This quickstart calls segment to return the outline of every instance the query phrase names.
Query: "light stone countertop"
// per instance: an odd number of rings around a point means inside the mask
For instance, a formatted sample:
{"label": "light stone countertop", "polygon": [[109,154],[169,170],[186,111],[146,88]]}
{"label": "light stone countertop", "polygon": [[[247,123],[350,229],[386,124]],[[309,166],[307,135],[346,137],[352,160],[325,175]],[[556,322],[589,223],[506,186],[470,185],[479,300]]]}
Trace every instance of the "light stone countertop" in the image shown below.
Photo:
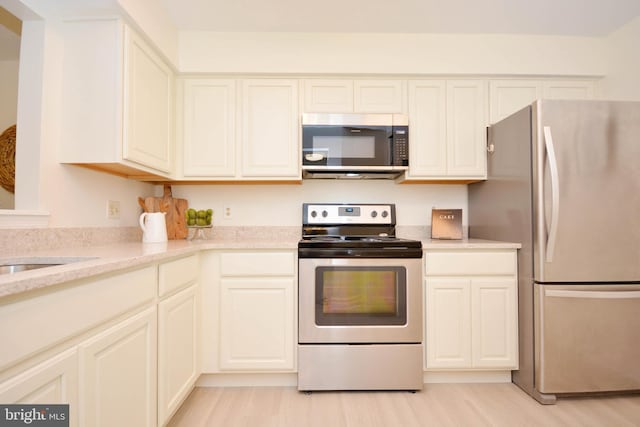
{"label": "light stone countertop", "polygon": [[0,275],[0,299],[23,293],[93,276],[112,273],[190,255],[203,250],[226,249],[296,249],[298,240],[267,241],[261,240],[198,240],[194,241],[180,240],[171,240],[166,243],[145,243],[137,242],[119,243],[102,246],[53,249],[3,257],[0,257],[0,265],[35,262],[40,263],[66,263],[60,265],[15,273]]}
{"label": "light stone countertop", "polygon": [[521,249],[521,244],[517,243],[503,242],[470,238],[466,238],[459,240],[433,239],[422,239],[423,250],[446,249]]}
{"label": "light stone countertop", "polygon": [[[77,247],[32,251],[10,256],[0,257],[0,265],[29,262],[48,263],[65,263],[60,265],[10,274],[0,275],[0,300],[15,297],[21,297],[23,293],[35,291],[64,283],[99,275],[112,273],[190,255],[205,250],[236,249],[253,250],[284,249],[291,250],[296,249],[299,238],[284,234],[283,239],[245,239],[201,240],[190,241],[184,240],[172,240],[166,243],[145,243],[137,242],[117,243],[101,246]],[[518,249],[520,244],[475,239],[445,240],[422,239],[424,250],[435,249]]]}

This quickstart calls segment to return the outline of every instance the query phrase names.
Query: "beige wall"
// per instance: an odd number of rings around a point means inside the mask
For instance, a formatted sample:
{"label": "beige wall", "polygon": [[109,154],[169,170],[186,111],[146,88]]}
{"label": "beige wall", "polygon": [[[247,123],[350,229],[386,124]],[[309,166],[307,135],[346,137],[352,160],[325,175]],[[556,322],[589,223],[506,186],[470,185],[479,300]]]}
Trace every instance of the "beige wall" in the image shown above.
{"label": "beige wall", "polygon": [[[350,203],[394,203],[398,206],[397,219],[399,225],[416,226],[430,225],[431,208],[464,208],[463,223],[467,225],[467,185],[457,185],[396,184],[392,181],[380,180],[361,181],[313,180],[304,180],[301,185],[258,185],[174,186],[173,191],[174,197],[186,197],[190,205],[197,209],[213,208],[214,212],[214,226],[233,226],[252,225],[297,226],[301,224],[302,203]],[[223,218],[224,207],[231,207],[232,218],[228,219]]]}
{"label": "beige wall", "polygon": [[605,39],[607,66],[606,77],[602,80],[601,87],[601,91],[604,97],[611,99],[640,101],[640,17],[637,17],[629,23],[609,36]]}
{"label": "beige wall", "polygon": [[16,123],[18,84],[18,61],[0,61],[0,133],[10,126]]}
{"label": "beige wall", "polygon": [[210,72],[231,73],[235,72],[312,73],[358,73],[427,74],[551,75],[599,76],[606,72],[605,43],[601,38],[579,37],[560,37],[503,35],[362,34],[276,33],[256,34],[252,33],[182,32],[180,36],[179,53],[179,67],[182,72]]}

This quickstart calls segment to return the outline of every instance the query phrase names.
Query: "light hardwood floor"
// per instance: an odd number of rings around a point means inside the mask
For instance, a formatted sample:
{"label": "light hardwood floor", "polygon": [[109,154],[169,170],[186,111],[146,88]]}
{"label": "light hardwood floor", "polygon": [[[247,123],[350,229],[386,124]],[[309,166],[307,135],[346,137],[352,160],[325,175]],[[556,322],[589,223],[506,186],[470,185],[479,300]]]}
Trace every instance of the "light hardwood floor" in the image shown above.
{"label": "light hardwood floor", "polygon": [[414,394],[407,392],[314,392],[310,394],[301,393],[292,387],[200,388],[194,390],[170,422],[171,427],[229,426],[274,427],[343,427],[482,426],[580,426],[607,427],[640,426],[640,395],[559,399],[556,405],[542,405],[512,384],[426,384],[423,390]]}

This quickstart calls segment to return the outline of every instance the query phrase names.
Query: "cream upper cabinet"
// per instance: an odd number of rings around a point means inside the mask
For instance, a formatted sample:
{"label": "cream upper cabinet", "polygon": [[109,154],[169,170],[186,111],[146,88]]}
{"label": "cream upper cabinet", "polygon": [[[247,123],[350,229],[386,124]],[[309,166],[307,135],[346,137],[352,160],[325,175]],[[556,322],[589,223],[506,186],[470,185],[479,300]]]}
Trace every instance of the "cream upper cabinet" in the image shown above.
{"label": "cream upper cabinet", "polygon": [[338,79],[306,79],[304,83],[304,113],[402,113],[406,111],[405,104],[405,84],[404,80],[388,79],[358,79],[354,80]]}
{"label": "cream upper cabinet", "polygon": [[507,370],[518,369],[517,318],[517,269],[516,250],[426,250],[425,255],[425,283],[426,289],[425,328],[426,368],[435,370],[460,369],[488,369]]}
{"label": "cream upper cabinet", "polygon": [[553,80],[502,79],[504,80],[490,80],[489,84],[490,102],[489,107],[491,124],[495,123],[530,104],[537,99],[593,99],[595,92],[595,82],[591,80],[562,80],[558,79]]}
{"label": "cream upper cabinet", "polygon": [[232,79],[199,79],[190,78],[183,80],[183,111],[182,116],[183,138],[182,142],[183,150],[183,177],[224,177],[231,178],[235,177],[237,171],[236,164],[236,81]]}
{"label": "cream upper cabinet", "polygon": [[361,113],[401,113],[405,111],[404,104],[404,92],[405,82],[400,80],[354,80],[354,112]]}
{"label": "cream upper cabinet", "polygon": [[304,88],[304,108],[303,112],[308,113],[352,113],[354,108],[353,80],[327,79],[308,79],[303,82]]}
{"label": "cream upper cabinet", "polygon": [[63,38],[65,54],[63,60],[61,122],[61,142],[59,158],[62,163],[80,164],[116,174],[135,177],[139,179],[170,176],[173,171],[174,93],[174,74],[169,66],[142,37],[118,19],[68,21],[64,23]]}
{"label": "cream upper cabinet", "polygon": [[489,90],[490,102],[489,106],[490,116],[490,125],[521,109],[530,104],[535,100],[542,97],[542,88],[539,81],[531,80],[491,80],[489,83]]}
{"label": "cream upper cabinet", "polygon": [[125,25],[124,38],[124,120],[123,159],[144,165],[166,173],[172,173],[174,118],[173,102],[174,94],[174,76],[170,68],[137,33]]}
{"label": "cream upper cabinet", "polygon": [[594,98],[595,90],[595,83],[591,81],[553,80],[549,81],[543,81],[542,88],[543,98],[552,99],[568,99],[575,100],[590,99]]}
{"label": "cream upper cabinet", "polygon": [[242,81],[242,92],[240,136],[241,146],[241,174],[243,178],[261,180],[291,179],[296,180],[301,178],[300,122],[298,104],[298,81],[291,79],[248,79]]}
{"label": "cream upper cabinet", "polygon": [[186,180],[239,181],[276,181],[301,179],[299,110],[298,105],[298,81],[289,79],[218,79],[184,78],[183,83],[182,122],[182,171],[179,178]]}
{"label": "cream upper cabinet", "polygon": [[410,148],[408,180],[477,180],[486,178],[486,82],[479,80],[411,80],[409,84],[408,94],[409,106]]}
{"label": "cream upper cabinet", "polygon": [[447,81],[447,175],[465,178],[481,179],[486,178],[486,151],[487,99],[486,82],[473,80]]}
{"label": "cream upper cabinet", "polygon": [[447,145],[446,140],[447,128],[446,105],[446,82],[439,80],[424,80],[422,81],[410,81],[408,93],[408,107],[410,127],[409,148],[410,169],[408,173],[409,177],[438,176],[447,176]]}

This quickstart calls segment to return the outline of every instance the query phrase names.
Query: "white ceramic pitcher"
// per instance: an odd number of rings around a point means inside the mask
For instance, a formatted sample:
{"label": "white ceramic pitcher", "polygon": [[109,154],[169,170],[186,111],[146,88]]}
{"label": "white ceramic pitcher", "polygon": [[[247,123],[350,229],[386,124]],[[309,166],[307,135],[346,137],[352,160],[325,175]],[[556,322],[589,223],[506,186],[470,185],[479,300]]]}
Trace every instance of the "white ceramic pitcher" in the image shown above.
{"label": "white ceramic pitcher", "polygon": [[166,222],[165,217],[166,213],[160,212],[153,213],[145,212],[140,215],[139,221],[143,234],[143,243],[152,243],[167,242],[167,237]]}

